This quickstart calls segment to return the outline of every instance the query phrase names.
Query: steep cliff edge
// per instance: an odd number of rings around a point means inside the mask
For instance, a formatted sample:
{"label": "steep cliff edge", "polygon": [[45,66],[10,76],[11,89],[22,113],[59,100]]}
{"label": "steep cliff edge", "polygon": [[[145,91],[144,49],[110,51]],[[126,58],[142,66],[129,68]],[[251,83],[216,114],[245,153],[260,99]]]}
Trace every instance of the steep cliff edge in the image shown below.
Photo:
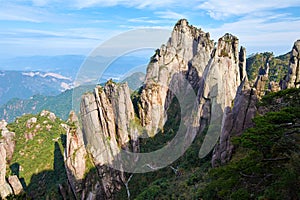
{"label": "steep cliff edge", "polygon": [[295,87],[298,88],[300,87],[300,40],[297,40],[294,44],[293,48],[292,48],[289,66],[288,73],[285,79],[282,84],[282,89],[291,88]]}
{"label": "steep cliff edge", "polygon": [[100,197],[110,199],[115,192],[121,189],[124,183],[126,182],[124,172],[107,167],[114,162],[121,149],[130,149],[134,152],[139,151],[138,139],[138,133],[134,124],[135,118],[133,105],[130,98],[130,92],[127,84],[117,84],[109,80],[104,87],[99,86],[95,88],[94,92],[83,95],[81,105],[81,115],[83,136],[87,149],[91,154],[95,165],[97,167],[98,175],[101,181],[95,193],[97,194],[94,198]]}
{"label": "steep cliff edge", "polygon": [[15,148],[15,140],[14,142],[15,133],[8,130],[6,121],[2,120],[0,123],[1,136],[0,137],[0,198],[6,199],[5,198],[9,195],[18,195],[23,192],[23,186],[22,186],[18,177],[14,175],[13,176],[9,176],[7,180],[6,179],[6,165],[12,160],[12,156]]}
{"label": "steep cliff edge", "polygon": [[[261,66],[257,73],[258,75],[254,84],[252,87],[248,80],[246,79],[239,88],[236,95],[233,103],[233,107],[227,111],[228,114],[224,121],[225,125],[221,133],[220,138],[214,150],[212,160],[212,166],[216,167],[221,164],[228,162],[231,158],[234,147],[231,142],[231,137],[235,136],[239,136],[248,128],[252,127],[254,124],[252,120],[257,113],[262,113],[258,109],[258,101],[268,92],[267,88],[267,84],[269,81],[269,63],[267,62],[265,68]],[[281,83],[282,89],[298,87],[299,72],[299,54],[300,40],[296,41],[290,54],[289,68],[288,73],[285,78]],[[275,92],[279,90],[279,83],[271,82],[271,91]]]}
{"label": "steep cliff edge", "polygon": [[[246,72],[246,57],[245,48],[239,48],[239,39],[231,34],[226,34],[219,39],[216,48],[208,33],[189,25],[185,19],[178,21],[167,44],[158,49],[148,65],[145,83],[140,92],[140,97],[136,106],[140,123],[149,136],[154,136],[158,130],[163,130],[164,124],[168,118],[166,113],[174,97],[180,93],[186,103],[180,105],[183,113],[181,119],[186,126],[185,139],[192,141],[195,136],[200,133],[209,125],[216,128],[208,130],[208,136],[204,142],[204,146],[200,151],[200,156],[204,156],[210,152],[217,141],[220,131],[224,135],[227,127],[223,120],[227,118],[238,88],[247,81]],[[139,135],[137,125],[139,123],[135,116],[134,109],[127,84],[117,84],[110,81],[103,87],[97,86],[93,92],[83,95],[81,105],[82,132],[86,147],[91,154],[98,171],[101,182],[99,189],[100,193],[107,198],[112,198],[112,194],[119,189],[126,180],[123,172],[117,171],[104,166],[114,164],[121,149],[130,149],[134,152],[138,152],[139,147],[138,140]],[[191,115],[184,106],[188,106],[192,111],[194,117],[192,122],[188,121],[187,115]],[[194,99],[188,99],[188,92],[192,91],[187,88],[192,88],[194,95]]]}
{"label": "steep cliff edge", "polygon": [[[268,155],[268,141],[274,139],[272,134],[265,128],[271,119],[273,131],[282,134],[276,123],[279,121],[286,131],[291,128],[286,134],[293,139],[295,133],[299,134],[299,89],[283,91],[265,96],[269,91],[267,87],[271,76],[269,62],[272,57],[262,61],[264,63],[257,72],[252,73],[249,81],[246,72],[246,51],[244,47],[239,48],[239,38],[230,34],[226,34],[214,43],[209,34],[188,24],[183,18],[175,26],[167,43],[161,46],[150,59],[144,85],[132,95],[126,83],[117,84],[110,80],[103,86],[96,86],[95,90],[83,94],[78,117],[72,112],[67,122],[63,122],[49,111],[44,111],[37,115],[26,115],[6,127],[6,122],[0,122],[1,137],[0,142],[0,193],[3,197],[23,190],[18,177],[22,178],[27,186],[26,191],[29,197],[38,199],[42,198],[49,199],[121,199],[133,197],[139,199],[159,198],[166,199],[198,199],[202,197],[200,192],[210,181],[205,182],[205,170],[211,169],[210,164],[216,169],[231,161],[237,147],[233,141],[233,137],[237,140],[246,139],[240,143],[246,146],[253,138]],[[174,162],[169,162],[158,172],[139,174],[134,170],[128,172],[126,167],[128,160],[133,168],[137,163],[144,162],[144,167],[157,170],[161,167],[154,160],[142,160],[142,154],[134,154],[133,159],[126,159],[131,154],[122,154],[122,152],[136,153],[141,152],[147,154],[165,146],[175,148],[157,159],[161,161],[167,160],[175,154],[181,154]],[[231,175],[240,178],[235,180],[224,178],[220,187],[224,187],[231,183],[239,181],[243,184],[247,181],[266,184],[273,175],[268,171],[259,172],[257,177],[250,171],[244,170],[242,161],[240,174],[231,169]],[[299,41],[297,41],[292,50],[288,74],[282,85],[286,87],[299,87]],[[276,140],[272,149],[275,157],[252,157],[247,161],[250,167],[253,160],[265,163],[286,159],[277,148]],[[249,127],[261,126],[253,120],[267,119],[259,129],[269,136],[257,139],[255,133],[245,132]],[[212,187],[208,189],[220,196],[224,195],[229,198],[231,194],[225,194]],[[240,159],[244,152],[238,152],[236,160]],[[285,148],[285,134],[280,148]],[[7,177],[8,171],[7,163],[13,176]],[[178,134],[180,129],[184,134],[174,140]],[[288,104],[291,108],[279,110]],[[117,194],[123,194],[122,198],[118,198]],[[269,113],[270,110],[282,113]],[[255,144],[249,147],[256,149]],[[294,114],[289,116],[291,109]],[[269,165],[270,169],[277,166]],[[264,114],[266,118],[258,116]]]}
{"label": "steep cliff edge", "polygon": [[178,21],[173,30],[170,38],[166,45],[162,45],[161,48],[156,50],[156,54],[152,57],[147,69],[146,80],[141,95],[139,115],[142,126],[148,130],[148,134],[151,136],[155,135],[158,129],[162,129],[163,125],[167,119],[166,112],[165,112],[170,104],[174,95],[171,90],[169,91],[171,81],[175,75],[181,73],[189,77],[192,86],[196,88],[200,77],[211,57],[212,50],[214,49],[213,41],[210,39],[210,35],[195,27],[189,25],[185,19],[183,19]]}

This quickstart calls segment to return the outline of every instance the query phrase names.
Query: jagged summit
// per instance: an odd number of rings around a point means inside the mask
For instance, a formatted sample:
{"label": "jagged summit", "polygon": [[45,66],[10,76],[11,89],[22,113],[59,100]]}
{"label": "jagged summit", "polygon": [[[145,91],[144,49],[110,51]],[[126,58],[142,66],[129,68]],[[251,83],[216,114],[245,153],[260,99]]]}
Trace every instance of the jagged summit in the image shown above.
{"label": "jagged summit", "polygon": [[297,40],[294,44],[294,45],[291,52],[290,62],[288,72],[288,74],[283,82],[282,87],[283,89],[288,88],[297,87],[295,88],[300,88],[300,40]]}
{"label": "jagged summit", "polygon": [[[27,141],[31,141],[38,137],[31,130],[37,130],[44,126],[45,130],[49,131],[54,128],[65,129],[67,139],[64,148],[64,161],[68,183],[67,187],[59,185],[61,193],[69,194],[73,193],[76,199],[114,199],[114,195],[124,187],[130,200],[130,191],[135,185],[128,185],[134,173],[138,173],[145,169],[150,171],[165,167],[171,168],[176,175],[180,174],[179,168],[174,166],[170,162],[163,166],[155,160],[166,161],[175,154],[179,154],[177,159],[184,153],[196,136],[201,136],[205,129],[205,138],[194,142],[192,148],[199,148],[199,157],[201,158],[211,153],[212,157],[211,162],[213,167],[224,164],[230,160],[235,148],[230,140],[234,136],[241,136],[246,129],[254,125],[252,119],[256,114],[261,112],[257,106],[260,98],[266,94],[266,85],[269,79],[269,64],[261,68],[259,72],[255,74],[256,80],[255,84],[249,83],[246,71],[246,49],[239,46],[239,39],[234,35],[227,33],[214,43],[209,34],[200,29],[189,24],[186,19],[181,19],[176,24],[167,42],[157,49],[148,66],[145,80],[143,85],[139,90],[132,93],[129,88],[127,83],[116,83],[110,80],[103,86],[96,86],[92,92],[87,92],[82,96],[79,116],[72,112],[67,124],[60,124],[60,121],[55,119],[55,115],[45,111],[40,114],[40,118],[32,117],[23,124],[30,130],[20,134]],[[299,60],[300,40],[294,43],[289,66],[289,73],[284,81],[286,87],[299,87]],[[161,137],[168,136],[168,142],[164,145],[174,147],[173,151],[166,153],[162,156],[153,157],[149,160],[143,158],[139,152],[149,154],[142,145],[146,145],[156,140]],[[14,141],[9,137],[0,140],[0,188],[6,187],[5,171],[6,167],[4,163],[12,154],[6,143]],[[183,136],[177,137],[178,133],[173,121],[182,123]],[[10,136],[4,127],[3,135]],[[118,162],[126,157],[134,159],[124,159],[128,162]],[[0,128],[6,126],[6,122],[1,122]],[[123,151],[130,152],[124,155]],[[53,142],[59,140],[55,137]],[[172,143],[177,136],[176,142]],[[52,123],[56,120],[58,124]]]}

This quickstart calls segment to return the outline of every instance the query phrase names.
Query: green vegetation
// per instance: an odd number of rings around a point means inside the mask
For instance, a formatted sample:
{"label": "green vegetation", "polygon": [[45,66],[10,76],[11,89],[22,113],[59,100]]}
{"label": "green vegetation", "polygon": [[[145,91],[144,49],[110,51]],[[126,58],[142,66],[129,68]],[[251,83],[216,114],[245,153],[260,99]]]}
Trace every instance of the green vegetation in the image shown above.
{"label": "green vegetation", "polygon": [[145,78],[145,74],[142,72],[136,72],[132,74],[121,81],[122,83],[127,82],[128,86],[131,90],[137,90],[142,85]]}
{"label": "green vegetation", "polygon": [[[51,196],[51,199],[61,199],[60,195],[58,191],[58,186],[59,184],[67,186],[67,178],[64,165],[63,155],[65,143],[65,130],[61,125],[62,122],[59,118],[52,121],[46,116],[34,115],[26,115],[19,118],[15,122],[8,125],[9,130],[16,133],[15,142],[16,140],[16,147],[10,165],[10,169],[7,173],[16,175],[19,177],[29,197],[36,199],[45,199]],[[37,120],[36,123],[28,123],[34,116]]]}
{"label": "green vegetation", "polygon": [[246,69],[249,80],[253,82],[255,81],[258,75],[260,67],[261,68],[266,68],[267,63],[269,63],[269,81],[275,81],[279,83],[284,77],[287,74],[290,57],[290,53],[276,57],[274,57],[273,53],[269,52],[264,52],[266,53],[258,53],[248,58],[247,59]]}
{"label": "green vegetation", "polygon": [[[217,168],[210,168],[211,154],[202,159],[198,157],[199,149],[203,141],[206,131],[197,135],[193,143],[181,157],[169,166],[157,171],[141,174],[134,174],[129,184],[131,199],[300,199],[300,128],[300,89],[293,88],[264,96],[258,104],[259,108],[263,114],[257,116],[253,119],[255,126],[246,130],[242,136],[231,138],[235,148],[230,162]],[[36,199],[63,199],[58,189],[61,185],[67,191],[67,178],[62,155],[65,147],[65,131],[61,125],[62,121],[58,119],[51,121],[47,116],[33,115],[24,115],[15,122],[8,125],[9,130],[16,132],[16,149],[8,173],[18,175],[26,188],[27,196]],[[140,139],[140,152],[149,152],[159,149],[167,144],[177,134],[182,114],[178,100],[174,98],[167,112],[168,119],[161,131],[152,138]],[[86,176],[82,182],[86,188],[94,188],[98,181],[97,171],[89,154],[85,158],[87,162]],[[141,90],[131,93],[136,112],[139,104]],[[114,195],[116,199],[127,199],[126,190],[124,186],[121,191]],[[140,120],[136,117],[131,123],[138,126]],[[38,120],[33,123],[27,123],[34,117]],[[70,124],[71,128],[75,130],[74,124]],[[67,195],[72,193],[68,190]]]}
{"label": "green vegetation", "polygon": [[[300,155],[300,133],[299,129],[300,117],[299,89],[291,89],[277,93],[273,93],[265,97],[262,101],[273,99],[275,102],[267,107],[272,108],[276,105],[278,111],[272,112],[267,112],[265,115],[254,117],[255,126],[245,131],[242,136],[233,138],[232,141],[236,147],[235,153],[231,161],[226,165],[210,170],[206,178],[207,185],[199,191],[201,196],[205,199],[299,199],[300,195]],[[288,95],[291,98],[285,102],[288,104],[281,104],[275,103],[277,98],[283,98]]]}
{"label": "green vegetation", "polygon": [[[235,150],[232,159],[228,164],[215,168],[210,167],[211,154],[203,159],[198,159],[198,153],[205,134],[199,134],[195,139],[193,143],[183,156],[170,166],[157,171],[144,174],[134,174],[129,184],[131,199],[247,199],[299,199],[300,195],[299,189],[300,185],[300,132],[299,128],[300,120],[300,89],[289,89],[275,93],[270,93],[262,99],[258,106],[266,112],[264,115],[259,115],[254,118],[255,126],[245,131],[241,137],[235,137],[231,139],[235,146]],[[141,152],[147,152],[159,149],[174,137],[180,121],[180,111],[178,101],[174,99],[168,111],[169,119],[165,125],[164,130],[157,134],[154,138],[150,138],[141,140]],[[127,197],[124,187],[121,192],[117,194],[117,199],[126,199]],[[172,167],[176,169],[177,173],[171,168]]]}
{"label": "green vegetation", "polygon": [[[197,190],[202,187],[203,183],[201,181],[210,164],[210,157],[201,160],[198,156],[199,150],[205,135],[200,133],[195,139],[193,143],[187,151],[175,162],[170,166],[157,171],[141,174],[134,174],[129,184],[129,187],[132,199],[197,199]],[[140,144],[141,152],[150,152],[161,148],[171,141],[176,134],[179,127],[181,117],[180,106],[178,100],[174,98],[167,113],[168,117],[168,120],[165,124],[164,128],[152,138],[141,139]],[[116,199],[126,199],[127,195],[124,187],[120,193],[116,194]],[[172,168],[172,167],[178,171],[176,173]]]}
{"label": "green vegetation", "polygon": [[[62,119],[67,120],[70,112],[72,109],[73,88],[72,90],[68,90],[56,96],[50,96],[36,95],[29,99],[13,99],[8,102],[0,107],[0,119],[4,119],[8,122],[13,122],[17,117],[21,116],[25,113],[37,114],[43,110],[48,110],[55,113],[59,117]],[[79,96],[74,98],[80,99],[82,94],[86,91],[90,90],[95,86],[89,85],[85,86],[81,86],[76,89],[76,94]]]}

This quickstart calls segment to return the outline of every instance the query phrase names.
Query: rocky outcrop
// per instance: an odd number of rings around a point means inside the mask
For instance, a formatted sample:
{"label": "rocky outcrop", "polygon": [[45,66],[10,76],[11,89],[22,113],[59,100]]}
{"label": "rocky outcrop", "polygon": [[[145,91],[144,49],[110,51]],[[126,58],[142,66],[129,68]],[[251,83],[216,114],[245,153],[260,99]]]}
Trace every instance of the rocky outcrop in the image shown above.
{"label": "rocky outcrop", "polygon": [[[178,94],[185,98],[184,103],[177,98],[181,104],[181,119],[186,128],[184,140],[191,141],[207,127],[208,130],[198,156],[203,157],[213,150],[212,166],[217,166],[230,160],[234,148],[230,141],[231,136],[240,136],[245,129],[253,126],[252,119],[257,112],[257,102],[265,93],[268,76],[269,67],[261,68],[259,74],[253,87],[251,87],[246,74],[246,51],[244,47],[239,48],[239,39],[231,34],[226,34],[215,43],[210,39],[210,35],[190,25],[184,19],[178,21],[173,30],[170,38],[166,44],[157,49],[148,66],[145,81],[140,93],[139,99],[135,110],[130,99],[130,93],[127,84],[117,84],[110,81],[103,87],[97,86],[93,92],[83,95],[80,110],[81,114],[83,139],[88,150],[91,154],[100,179],[90,193],[84,193],[86,197],[93,199],[100,197],[109,199],[113,197],[113,193],[121,188],[122,184],[126,183],[124,172],[112,169],[108,167],[117,162],[120,152],[124,149],[138,152],[139,148],[138,139],[138,121],[135,117],[136,110],[142,127],[148,136],[154,136],[159,130],[163,131],[163,127],[168,118],[166,113],[174,98]],[[293,61],[299,58],[298,49],[296,44]],[[188,115],[193,117],[191,122]],[[277,85],[273,84],[273,91]],[[186,150],[188,144],[182,148]],[[290,68],[296,68],[292,64]],[[189,93],[195,94],[190,96]]]}
{"label": "rocky outcrop", "polygon": [[[197,116],[194,123],[199,128],[192,127],[188,129],[187,136],[192,138],[206,126],[211,122],[211,113],[220,113],[222,116],[217,116],[219,124],[223,116],[223,112],[226,107],[230,107],[236,93],[238,87],[243,79],[246,75],[245,62],[246,64],[246,56],[244,47],[239,50],[239,41],[234,35],[226,34],[218,40],[217,46],[215,49],[213,42],[210,38],[209,34],[188,24],[187,20],[180,20],[176,25],[167,44],[161,47],[152,58],[147,70],[146,80],[141,95],[140,108],[139,113],[142,125],[147,129],[150,136],[155,134],[157,130],[162,129],[165,121],[167,120],[166,111],[171,102],[175,92],[169,89],[178,90],[179,87],[170,86],[171,81],[178,74],[184,74],[190,84],[196,92],[197,99],[191,100],[191,103],[197,100],[196,107]],[[212,104],[216,105],[215,110],[211,110]]]}
{"label": "rocky outcrop", "polygon": [[9,195],[13,194],[17,195],[21,193],[23,190],[23,188],[17,176],[12,176],[8,177],[8,183],[6,180],[6,171],[7,157],[5,146],[5,145],[0,139],[0,198],[4,199]]}
{"label": "rocky outcrop", "polygon": [[281,86],[283,88],[281,89],[292,88],[294,87],[299,88],[300,86],[300,40],[297,40],[294,44],[293,48],[292,48],[289,66],[288,73],[286,77]]}
{"label": "rocky outcrop", "polygon": [[78,119],[75,113],[71,111],[70,116],[68,121],[71,125],[71,127],[67,127],[67,137],[66,142],[67,140],[64,156],[66,170],[69,182],[73,191],[76,196],[80,197],[82,192],[82,181],[84,178],[86,170],[86,165],[87,153],[84,145],[83,136],[79,123]]}
{"label": "rocky outcrop", "polygon": [[211,59],[203,73],[197,96],[199,103],[197,118],[199,125],[199,129],[193,130],[189,135],[193,137],[204,129],[209,124],[209,128],[206,137],[201,147],[199,154],[200,157],[204,157],[212,150],[220,135],[224,135],[228,125],[224,122],[230,113],[229,111],[236,94],[238,88],[243,80],[246,79],[245,58],[246,55],[244,47],[239,49],[239,40],[234,35],[226,34],[218,40],[218,46],[212,54]]}
{"label": "rocky outcrop", "polygon": [[8,178],[8,182],[11,187],[13,191],[13,193],[14,195],[18,195],[22,193],[23,191],[23,187],[19,179],[16,175],[12,176],[9,176]]}
{"label": "rocky outcrop", "polygon": [[2,185],[6,183],[5,177],[6,173],[6,151],[4,147],[4,144],[2,143],[0,143],[0,185]]}
{"label": "rocky outcrop", "polygon": [[[251,89],[250,85],[247,80],[240,86],[236,95],[233,106],[232,108],[227,110],[227,116],[224,121],[225,127],[222,131],[219,141],[214,150],[212,160],[212,165],[217,166],[225,163],[230,160],[234,148],[229,139],[233,136],[237,136],[241,135],[244,130],[248,128],[253,126],[253,122],[251,121],[257,113],[262,112],[258,110],[257,105],[258,100],[264,96],[267,91],[267,84],[269,80],[269,65],[267,61],[266,68],[261,67],[258,72],[258,76],[255,83]],[[281,88],[277,82],[271,81],[268,89],[273,92],[279,91],[280,89],[284,89],[293,87],[297,87],[297,80],[299,67],[299,57],[300,41],[298,40],[294,45],[293,49],[291,53],[291,57],[289,67],[289,73],[286,77],[286,79],[282,81]]]}
{"label": "rocky outcrop", "polygon": [[3,119],[0,123],[0,129],[1,133],[0,142],[0,198],[1,198],[5,199],[8,195],[13,194],[17,195],[21,193],[23,190],[23,188],[17,176],[10,176],[8,177],[8,181],[7,183],[6,176],[6,164],[11,161],[12,157],[15,147],[15,142],[14,140],[15,134],[14,132],[10,132],[7,128],[7,124]]}
{"label": "rocky outcrop", "polygon": [[53,113],[49,111],[45,110],[43,110],[42,112],[41,110],[40,116],[42,117],[46,117],[53,122],[56,120],[56,115]]}
{"label": "rocky outcrop", "polygon": [[265,92],[267,88],[266,88],[268,80],[269,80],[268,76],[269,72],[269,64],[267,63],[266,69],[265,69],[261,67],[259,70],[258,76],[254,85],[255,90],[256,88],[256,93],[259,98],[260,98],[265,95]]}
{"label": "rocky outcrop", "polygon": [[[108,166],[115,162],[121,149],[130,149],[134,152],[138,151],[138,133],[135,126],[134,109],[130,97],[130,92],[127,84],[117,84],[111,81],[110,81],[103,87],[99,86],[95,88],[94,92],[83,95],[80,110],[81,111],[82,127],[83,134],[87,149],[92,155],[94,164],[97,168],[98,175],[100,182],[90,194],[86,194],[86,196],[93,196],[93,198],[99,198],[108,199],[112,198],[113,193],[121,189],[121,187],[125,181],[124,172],[118,171],[113,169]],[[132,140],[131,144],[128,140]]]}
{"label": "rocky outcrop", "polygon": [[162,129],[167,117],[165,112],[170,104],[173,96],[172,91],[169,91],[169,85],[174,75],[180,73],[186,73],[192,85],[196,87],[200,77],[211,56],[212,49],[214,48],[213,41],[210,40],[210,35],[201,30],[189,25],[185,19],[183,19],[178,21],[174,28],[168,43],[157,50],[155,55],[151,59],[151,61],[148,66],[145,82],[141,96],[139,115],[141,120],[142,125],[148,131],[148,135],[154,135],[158,129]]}
{"label": "rocky outcrop", "polygon": [[[204,147],[199,153],[202,155],[209,152],[217,141],[220,132],[225,135],[224,129],[229,125],[224,122],[230,115],[232,104],[237,92],[238,87],[247,80],[246,75],[246,57],[245,48],[239,48],[239,42],[238,38],[230,34],[226,34],[219,39],[216,48],[209,34],[201,30],[189,25],[187,21],[183,19],[178,22],[175,27],[167,44],[158,49],[148,65],[145,83],[141,91],[138,112],[141,124],[150,136],[156,135],[157,130],[162,130],[167,117],[166,112],[174,97],[180,90],[181,96],[188,97],[186,84],[190,85],[194,91],[194,99],[186,99],[186,103],[190,107],[194,106],[194,110],[195,118],[191,126],[187,128],[186,138],[193,138],[209,124],[213,123],[218,129],[209,132],[210,136],[211,142],[203,142],[210,145]],[[97,164],[101,166],[105,164],[113,162],[119,151],[119,147],[127,143],[133,138],[129,136],[132,131],[126,131],[131,129],[129,122],[134,119],[134,112],[129,93],[124,87],[109,82],[106,86],[96,88],[93,94],[85,94],[82,101],[81,110],[84,137],[86,137],[85,141],[90,141],[87,145]],[[183,121],[188,117],[182,116]],[[236,100],[237,104],[243,100]],[[184,113],[188,109],[182,108]],[[238,113],[239,110],[233,110]],[[242,91],[238,92],[242,95]]]}
{"label": "rocky outcrop", "polygon": [[224,164],[230,160],[234,147],[230,141],[232,136],[240,136],[246,128],[253,126],[252,120],[256,114],[257,110],[256,106],[258,101],[257,95],[255,89],[250,88],[250,84],[248,82],[246,78],[244,80],[237,90],[236,96],[233,102],[233,107],[225,109],[226,116],[224,120],[224,126],[220,135],[219,141],[218,142],[214,149],[212,159],[212,166],[215,167]]}
{"label": "rocky outcrop", "polygon": [[269,86],[270,87],[268,87],[271,92],[276,92],[280,91],[281,87],[280,89],[280,84],[279,83],[274,81],[270,81]]}
{"label": "rocky outcrop", "polygon": [[7,124],[4,120],[0,122],[0,129],[3,142],[6,151],[7,161],[10,162],[11,160],[14,152],[15,146],[15,142],[14,140],[15,134],[14,132],[10,132],[7,128]]}

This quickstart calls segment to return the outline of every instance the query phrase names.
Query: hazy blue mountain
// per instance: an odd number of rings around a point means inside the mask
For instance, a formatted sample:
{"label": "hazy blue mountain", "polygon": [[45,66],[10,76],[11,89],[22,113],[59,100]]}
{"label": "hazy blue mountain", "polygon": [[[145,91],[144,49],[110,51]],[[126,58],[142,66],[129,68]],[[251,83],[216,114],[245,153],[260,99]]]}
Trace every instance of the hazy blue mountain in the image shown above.
{"label": "hazy blue mountain", "polygon": [[[54,96],[72,87],[75,80],[77,82],[76,86],[83,84],[93,84],[105,82],[111,78],[116,81],[122,80],[122,77],[127,77],[136,71],[145,72],[149,59],[142,56],[130,55],[126,55],[116,58],[99,56],[86,58],[85,56],[77,55],[65,55],[61,56],[43,56],[21,57],[0,60],[0,105],[2,105],[10,100],[14,98],[22,99],[26,99],[35,95],[50,96]],[[95,69],[103,69],[103,75],[95,73]],[[85,82],[78,81],[77,77],[83,77]],[[79,73],[85,75],[83,76],[78,76]]]}
{"label": "hazy blue mountain", "polygon": [[81,55],[62,55],[60,56],[40,56],[18,57],[14,58],[2,59],[0,61],[0,69],[3,70],[26,71],[34,71],[53,72],[61,74],[65,76],[68,76],[75,77],[76,74],[80,66],[83,62],[85,58],[85,56]]}
{"label": "hazy blue mountain", "polygon": [[[54,96],[38,95],[34,95],[26,99],[14,98],[10,100],[6,103],[0,106],[0,120],[4,119],[9,122],[13,122],[16,118],[25,114],[36,114],[44,110],[48,110],[55,113],[59,117],[65,120],[68,118],[70,111],[75,109],[80,105],[73,105],[73,103],[80,102],[82,94],[89,91],[92,91],[95,85],[84,85],[76,88],[67,90],[59,94]],[[134,90],[138,88],[142,85],[145,75],[144,73],[140,72],[136,72],[128,76],[120,82],[127,82],[130,89]]]}
{"label": "hazy blue mountain", "polygon": [[128,85],[130,89],[135,90],[136,90],[140,87],[141,87],[145,79],[145,76],[146,74],[142,72],[136,72],[134,73],[129,76],[128,76],[122,80],[120,81],[123,82],[127,82]]}
{"label": "hazy blue mountain", "polygon": [[0,71],[0,106],[13,98],[25,99],[37,94],[44,95],[57,95],[62,92],[72,87],[73,81],[71,77],[66,77],[59,74],[54,73],[50,72],[41,72],[35,71],[31,72],[13,71]]}

